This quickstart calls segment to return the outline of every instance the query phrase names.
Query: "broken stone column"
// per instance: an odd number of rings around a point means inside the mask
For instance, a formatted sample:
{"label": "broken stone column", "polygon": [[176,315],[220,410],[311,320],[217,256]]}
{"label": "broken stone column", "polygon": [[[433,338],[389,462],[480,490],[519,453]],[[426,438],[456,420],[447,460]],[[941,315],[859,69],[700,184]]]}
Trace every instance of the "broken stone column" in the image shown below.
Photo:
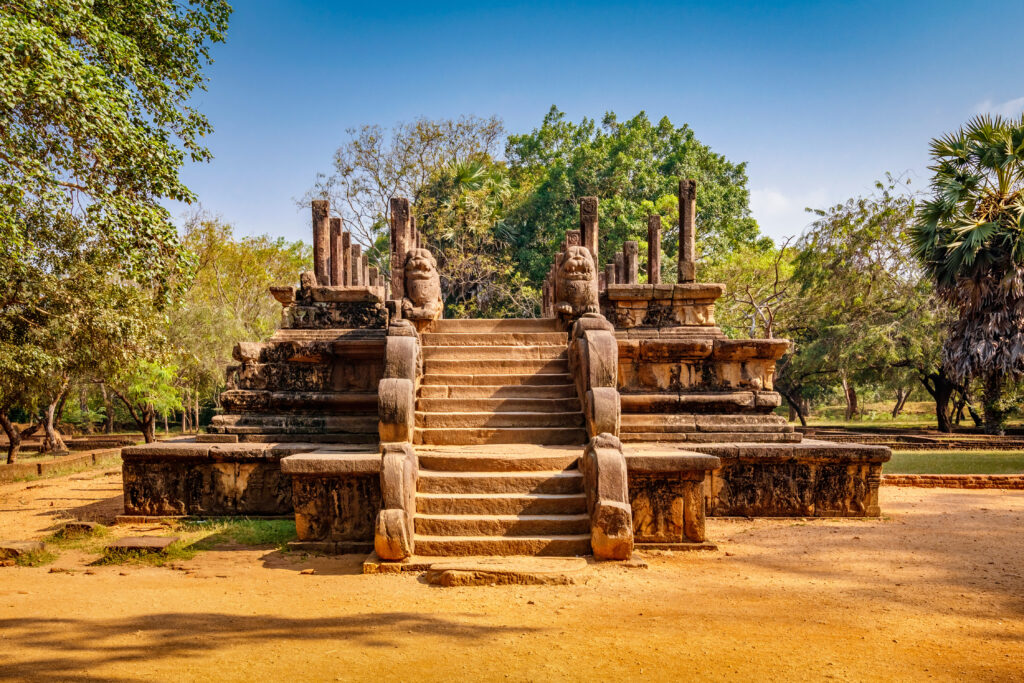
{"label": "broken stone column", "polygon": [[373,287],[379,286],[379,272],[377,267],[371,266],[369,269],[369,285]]}
{"label": "broken stone column", "polygon": [[623,256],[624,266],[625,284],[638,284],[638,243],[635,241],[626,241],[623,246]]}
{"label": "broken stone column", "polygon": [[605,267],[605,286],[617,284],[616,279],[616,268],[614,263],[608,263]]}
{"label": "broken stone column", "polygon": [[363,254],[361,258],[361,281],[364,286],[370,285],[369,276],[369,263],[367,254]]}
{"label": "broken stone column", "polygon": [[391,286],[391,298],[397,300],[404,299],[404,274],[406,255],[413,246],[412,220],[409,201],[404,198],[391,198],[390,202],[391,218],[390,224],[391,268],[390,282]]}
{"label": "broken stone column", "polygon": [[696,179],[680,180],[679,189],[679,220],[680,226],[678,264],[678,283],[696,282],[695,223],[696,205]]}
{"label": "broken stone column", "polygon": [[350,257],[351,259],[351,235],[347,232],[343,232],[341,237],[342,263],[342,268],[343,278],[341,284],[347,286],[352,285]]}
{"label": "broken stone column", "polygon": [[658,215],[648,216],[648,284],[661,284],[660,266],[661,250],[661,217]]}
{"label": "broken stone column", "polygon": [[615,255],[615,261],[614,265],[615,271],[615,280],[616,284],[626,284],[624,254],[618,251]]}
{"label": "broken stone column", "polygon": [[330,254],[330,233],[329,202],[325,200],[312,200],[313,241],[314,253],[314,271],[318,286],[326,286],[330,284],[330,272],[329,268]]}
{"label": "broken stone column", "polygon": [[342,251],[343,244],[342,235],[342,218],[333,216],[330,220],[330,284],[335,286],[344,285],[344,270],[343,265],[344,257]]}
{"label": "broken stone column", "polygon": [[362,267],[361,246],[357,244],[352,244],[350,251],[351,255],[350,258],[352,282],[350,283],[354,286],[360,286],[365,284],[362,280]]}
{"label": "broken stone column", "polygon": [[582,245],[589,249],[591,253],[595,263],[598,263],[598,198],[592,197],[584,197],[579,200],[579,229],[582,236]]}

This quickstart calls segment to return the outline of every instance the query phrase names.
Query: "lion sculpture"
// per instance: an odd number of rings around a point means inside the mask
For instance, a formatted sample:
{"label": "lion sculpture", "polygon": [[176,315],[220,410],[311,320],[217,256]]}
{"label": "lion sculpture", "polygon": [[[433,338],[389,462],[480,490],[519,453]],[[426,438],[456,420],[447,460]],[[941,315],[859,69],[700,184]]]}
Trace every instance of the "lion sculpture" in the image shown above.
{"label": "lion sculpture", "polygon": [[428,249],[413,249],[408,251],[404,269],[405,289],[405,296],[402,301],[402,313],[404,318],[414,320],[432,320],[440,318],[443,308],[439,276],[435,259]]}
{"label": "lion sculpture", "polygon": [[582,246],[569,246],[562,259],[557,275],[556,282],[557,302],[555,308],[557,314],[577,318],[586,313],[599,313],[598,288],[595,266],[589,249]]}

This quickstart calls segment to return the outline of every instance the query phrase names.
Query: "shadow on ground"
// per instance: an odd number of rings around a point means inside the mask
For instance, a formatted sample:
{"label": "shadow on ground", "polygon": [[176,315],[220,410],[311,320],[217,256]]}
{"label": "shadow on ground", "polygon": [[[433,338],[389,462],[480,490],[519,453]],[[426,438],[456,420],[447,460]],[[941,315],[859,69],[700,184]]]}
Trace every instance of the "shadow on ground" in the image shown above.
{"label": "shadow on ground", "polygon": [[202,612],[176,612],[110,620],[35,618],[0,619],[0,633],[4,634],[5,647],[17,647],[47,655],[18,662],[6,662],[0,669],[0,679],[55,679],[71,681],[138,680],[133,678],[114,679],[89,673],[88,668],[111,664],[124,664],[210,655],[217,651],[242,645],[255,647],[258,643],[273,640],[294,641],[297,648],[332,643],[371,648],[393,648],[411,636],[440,636],[456,641],[470,642],[510,633],[530,633],[540,629],[472,624],[473,615],[460,615],[458,621],[450,617],[410,612],[365,613],[340,617],[300,618],[260,615],[247,616]]}

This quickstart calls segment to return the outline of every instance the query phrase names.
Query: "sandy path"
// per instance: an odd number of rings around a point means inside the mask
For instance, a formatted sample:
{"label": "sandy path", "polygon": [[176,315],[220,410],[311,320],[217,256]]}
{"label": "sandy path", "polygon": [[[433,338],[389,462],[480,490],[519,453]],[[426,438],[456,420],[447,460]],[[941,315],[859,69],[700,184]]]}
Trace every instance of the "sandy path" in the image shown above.
{"label": "sandy path", "polygon": [[[202,553],[179,569],[98,566],[84,574],[87,557],[67,551],[54,565],[75,573],[50,573],[48,568],[0,568],[0,679],[121,680],[313,680],[332,679],[443,680],[455,678],[512,680],[653,678],[898,680],[917,679],[1022,679],[1024,663],[1024,493],[883,488],[883,520],[709,520],[709,535],[721,544],[719,552],[648,556],[649,569],[591,566],[585,585],[436,589],[411,576],[362,576],[359,557],[300,559],[265,550],[241,549]],[[95,473],[0,487],[0,537],[38,537],[61,513],[105,519],[119,510],[119,477]],[[298,574],[314,566],[316,575]]]}

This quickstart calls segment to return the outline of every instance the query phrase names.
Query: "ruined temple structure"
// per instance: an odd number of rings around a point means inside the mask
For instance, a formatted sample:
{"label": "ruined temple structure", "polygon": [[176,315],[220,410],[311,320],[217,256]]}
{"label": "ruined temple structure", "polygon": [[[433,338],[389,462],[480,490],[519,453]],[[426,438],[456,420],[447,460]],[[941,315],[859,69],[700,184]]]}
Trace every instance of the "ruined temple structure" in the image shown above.
{"label": "ruined temple structure", "polygon": [[271,293],[283,306],[281,327],[266,343],[238,343],[222,401],[226,413],[215,417],[207,435],[124,449],[125,516],[294,515],[299,539],[292,546],[326,552],[375,552],[379,560],[414,567],[415,558],[462,555],[591,555],[605,559],[626,559],[635,547],[712,548],[705,537],[705,516],[877,516],[880,473],[888,448],[804,440],[775,410],[781,402],[772,385],[775,363],[790,347],[786,340],[729,340],[715,324],[714,310],[724,286],[697,282],[695,181],[680,183],[679,283],[661,283],[661,225],[658,216],[648,220],[647,283],[640,283],[637,242],[627,242],[604,269],[598,266],[599,204],[593,196],[580,200],[580,229],[568,232],[543,287],[543,318],[511,320],[445,320],[436,260],[414,225],[408,200],[392,199],[389,273],[372,268],[324,201],[313,201],[314,270],[301,274],[300,286],[273,287]]}

